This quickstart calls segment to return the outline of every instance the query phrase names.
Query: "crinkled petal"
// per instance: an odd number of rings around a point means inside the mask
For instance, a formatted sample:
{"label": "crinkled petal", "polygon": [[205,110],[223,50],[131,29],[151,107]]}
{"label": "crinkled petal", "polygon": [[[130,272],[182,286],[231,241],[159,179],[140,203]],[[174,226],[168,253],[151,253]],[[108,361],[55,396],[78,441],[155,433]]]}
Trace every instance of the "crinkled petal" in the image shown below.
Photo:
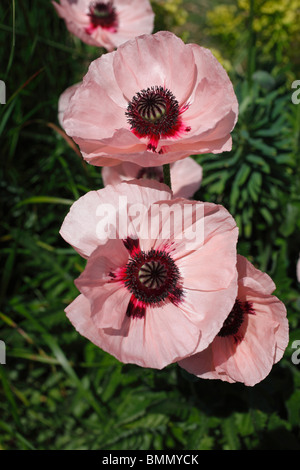
{"label": "crinkled petal", "polygon": [[63,118],[66,110],[69,104],[71,98],[74,94],[80,85],[80,83],[75,84],[69,87],[60,95],[58,103],[58,120],[62,128],[63,126]]}
{"label": "crinkled petal", "polygon": [[227,288],[236,272],[236,246],[238,235],[237,229],[233,229],[223,234],[219,234],[213,237],[199,249],[178,260],[177,264],[185,280],[185,285],[190,288],[195,289],[200,289],[204,291],[212,291]]}
{"label": "crinkled petal", "polygon": [[[243,285],[240,281],[246,279],[242,277],[239,281],[239,286],[237,298],[242,301],[250,302],[252,311],[245,314],[243,322],[236,334],[227,336],[216,336],[210,344],[207,349],[183,360],[178,364],[189,372],[203,378],[218,379],[232,383],[241,382],[248,386],[253,386],[263,380],[270,372],[274,364],[281,359],[288,344],[288,324],[285,306],[278,298],[263,291],[263,286],[253,291],[253,286],[257,287],[256,283],[250,287]],[[242,266],[242,276],[244,273],[243,268],[249,264],[242,261],[238,265]],[[267,289],[271,286],[265,282],[266,278],[261,277]],[[254,267],[252,272],[257,279],[258,275]]]}
{"label": "crinkled petal", "polygon": [[[227,374],[233,380],[237,382],[241,382],[248,386],[252,386],[263,380],[270,372],[274,363],[275,348],[274,333],[276,327],[275,323],[263,317],[258,318],[259,313],[256,311],[256,315],[248,315],[241,328],[241,334],[244,334],[244,338],[236,345],[228,337],[224,339],[228,344],[226,346],[219,336],[214,344],[214,361],[216,370]],[[230,354],[228,351],[228,357],[224,357],[224,352],[230,349]],[[247,329],[247,334],[243,333]]]}
{"label": "crinkled petal", "polygon": [[[171,175],[172,189],[174,198],[178,197],[189,198],[193,196],[194,194],[200,187],[202,179],[202,167],[192,158],[188,157],[172,163],[170,167]],[[111,167],[102,167],[102,178],[105,186],[109,184],[116,185],[123,181],[127,181],[138,178],[139,174],[143,172],[146,178],[145,168],[132,162],[123,162],[125,163]],[[160,181],[163,177],[163,166],[154,167]]]}
{"label": "crinkled petal", "polygon": [[[105,345],[103,349],[118,358],[121,362],[138,364],[143,367],[148,367],[161,369],[169,364],[177,361],[193,352],[197,347],[200,337],[199,329],[183,315],[179,308],[170,303],[158,308],[147,308],[146,313],[144,318],[131,318],[125,320],[126,326],[120,331],[109,329],[104,330],[105,336],[103,338]],[[185,334],[181,334],[184,330]]]}
{"label": "crinkled petal", "polygon": [[171,180],[174,197],[191,198],[196,192],[200,188],[202,180],[202,168],[193,158],[189,157],[175,162],[171,165]]}
{"label": "crinkled petal", "polygon": [[123,92],[128,101],[131,101],[135,94],[140,91],[155,86],[162,86],[170,90],[181,105],[185,103],[192,91],[196,76],[196,70],[194,58],[192,50],[185,45],[183,41],[168,31],[161,31],[151,36],[141,36],[134,39],[119,47],[118,52],[114,58],[114,66],[115,76],[120,88]]}
{"label": "crinkled petal", "polygon": [[[225,70],[213,55],[208,49],[192,44],[188,46],[193,49],[194,58],[197,68],[197,83],[189,100],[190,104],[189,108],[184,114],[185,121],[191,128],[190,136],[204,134],[209,130],[215,131],[206,136],[203,140],[215,140],[219,138],[224,137],[232,131],[236,123],[238,114],[238,102],[231,82]],[[222,126],[218,125],[222,122]]]}
{"label": "crinkled petal", "polygon": [[183,300],[180,305],[181,308],[198,327],[201,332],[201,340],[198,346],[196,353],[202,351],[207,348],[214,339],[222,327],[225,320],[231,311],[236,299],[237,291],[237,273],[227,288],[214,291],[210,291],[193,290],[186,288],[183,281],[183,289],[184,295]]}
{"label": "crinkled petal", "polygon": [[[120,129],[127,125],[125,112],[120,111],[120,107],[106,92],[103,88],[93,81],[89,80],[85,80],[77,89],[70,100],[69,105],[65,111],[63,119],[63,125],[67,134],[74,138],[75,142],[77,137],[82,139],[83,135],[85,140],[99,140],[111,137],[114,133],[116,129]],[[105,108],[105,113],[102,112]]]}
{"label": "crinkled petal", "polygon": [[138,217],[138,211],[142,212],[147,211],[150,205],[157,200],[171,198],[171,192],[167,186],[152,180],[152,181],[133,180],[127,183],[124,182],[117,186],[107,186],[106,188],[96,191],[90,191],[75,202],[71,207],[69,212],[66,216],[60,230],[61,236],[82,256],[86,258],[100,245],[106,243],[108,239],[123,239],[136,234],[134,229],[138,224],[135,225],[128,222],[128,215]]}
{"label": "crinkled petal", "polygon": [[248,287],[262,292],[266,294],[271,294],[275,291],[276,287],[273,281],[268,274],[265,273],[254,267],[255,266],[244,257],[238,254],[237,259],[237,266],[239,274],[239,278],[240,284]]}
{"label": "crinkled petal", "polygon": [[[180,309],[171,304],[166,305],[162,308],[148,309],[144,318],[131,318],[125,315],[121,327],[117,329],[113,328],[99,329],[95,324],[91,316],[90,304],[87,298],[81,294],[66,309],[67,316],[78,332],[102,349],[115,357],[123,363],[130,363],[145,367],[161,369],[171,363],[176,362],[194,351],[199,341],[199,330],[181,314]],[[181,335],[183,330],[186,335]]]}

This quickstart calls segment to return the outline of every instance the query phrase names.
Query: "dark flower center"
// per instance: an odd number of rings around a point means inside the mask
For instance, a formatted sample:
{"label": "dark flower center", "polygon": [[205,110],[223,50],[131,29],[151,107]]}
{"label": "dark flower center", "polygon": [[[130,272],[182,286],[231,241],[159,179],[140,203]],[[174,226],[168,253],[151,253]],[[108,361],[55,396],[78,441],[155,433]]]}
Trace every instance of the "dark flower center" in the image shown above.
{"label": "dark flower center", "polygon": [[167,275],[167,269],[165,265],[159,261],[153,260],[144,263],[141,267],[138,273],[138,278],[141,283],[149,289],[159,289],[165,283]]}
{"label": "dark flower center", "polygon": [[138,172],[137,177],[137,179],[145,178],[146,179],[150,179],[158,181],[162,183],[164,182],[163,171],[161,167],[145,167],[147,168],[143,168]]}
{"label": "dark flower center", "polygon": [[102,2],[92,2],[89,7],[89,15],[91,22],[94,27],[100,26],[103,28],[111,29],[111,28],[115,29],[117,26],[117,15],[115,9],[113,5],[113,1],[106,2],[108,3]]}
{"label": "dark flower center", "polygon": [[233,336],[236,341],[240,341],[241,337],[238,334],[239,330],[241,326],[244,321],[245,314],[253,314],[255,313],[250,302],[246,301],[241,301],[238,299],[236,299],[235,303],[230,313],[224,322],[222,327],[218,334],[219,337]]}
{"label": "dark flower center", "polygon": [[134,295],[136,299],[148,304],[158,304],[170,296],[175,294],[178,299],[178,294],[177,285],[180,277],[178,268],[170,256],[167,252],[156,250],[151,250],[148,252],[139,251],[127,262],[125,277],[125,285]]}
{"label": "dark flower center", "polygon": [[142,90],[136,94],[128,105],[126,115],[131,130],[138,138],[148,137],[150,141],[148,147],[149,150],[155,150],[160,138],[167,138],[176,136],[181,130],[189,131],[191,128],[184,128],[180,115],[187,109],[187,105],[180,109],[178,102],[171,91],[161,86],[153,86],[153,87]]}
{"label": "dark flower center", "polygon": [[180,285],[180,273],[175,263],[171,257],[166,251],[153,249],[147,252],[140,250],[139,241],[128,238],[124,241],[124,245],[130,253],[130,258],[121,275],[120,279],[132,294],[127,311],[127,316],[133,316],[144,317],[147,306],[158,306],[164,301],[169,301],[176,305],[183,299],[183,291]]}
{"label": "dark flower center", "polygon": [[[136,103],[136,110],[141,119],[147,122],[154,123],[162,122],[163,121],[162,117],[166,114],[167,102],[166,96],[164,96],[155,90],[148,90],[148,91],[140,93]],[[176,109],[176,113],[173,114],[177,117],[178,113],[178,103],[171,97],[173,101],[174,109]]]}

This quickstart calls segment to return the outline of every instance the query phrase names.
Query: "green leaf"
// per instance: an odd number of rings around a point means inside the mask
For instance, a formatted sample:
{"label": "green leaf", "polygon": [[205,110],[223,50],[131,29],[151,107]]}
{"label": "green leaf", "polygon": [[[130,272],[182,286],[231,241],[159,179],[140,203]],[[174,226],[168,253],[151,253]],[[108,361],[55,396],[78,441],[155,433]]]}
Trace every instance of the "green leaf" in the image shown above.
{"label": "green leaf", "polygon": [[273,222],[273,217],[269,211],[266,207],[260,207],[260,212],[263,217],[269,226],[271,226]]}
{"label": "green leaf", "polygon": [[250,162],[252,164],[256,166],[254,167],[259,167],[259,169],[265,173],[270,174],[270,165],[261,157],[257,155],[252,154],[248,154],[246,157],[246,161]]}
{"label": "green leaf", "polygon": [[280,227],[280,231],[281,233],[284,237],[288,237],[293,234],[294,231],[296,230],[297,222],[299,219],[299,208],[295,205],[287,203],[286,208],[286,215],[284,220]]}
{"label": "green leaf", "polygon": [[276,148],[272,147],[271,146],[266,144],[262,139],[249,138],[248,140],[251,145],[256,149],[260,150],[264,155],[271,157],[275,157],[277,153],[277,152]]}
{"label": "green leaf", "polygon": [[250,413],[235,413],[235,421],[239,434],[243,437],[253,434],[254,430],[253,424]]}
{"label": "green leaf", "polygon": [[75,202],[72,200],[57,197],[45,196],[34,196],[29,198],[28,198],[18,203],[16,207],[20,207],[20,206],[28,204],[38,204],[43,203],[56,204],[71,205]]}
{"label": "green leaf", "polygon": [[251,170],[250,166],[245,163],[244,162],[237,173],[236,177],[233,184],[239,186],[243,186],[245,183],[251,171]]}
{"label": "green leaf", "polygon": [[224,440],[223,449],[226,450],[239,450],[241,446],[240,440],[238,434],[236,425],[234,420],[234,416],[231,416],[231,417],[224,419],[222,423],[222,428],[224,435]]}
{"label": "green leaf", "polygon": [[262,177],[261,173],[254,171],[251,175],[248,182],[247,187],[250,196],[254,202],[257,202],[259,198],[262,182]]}

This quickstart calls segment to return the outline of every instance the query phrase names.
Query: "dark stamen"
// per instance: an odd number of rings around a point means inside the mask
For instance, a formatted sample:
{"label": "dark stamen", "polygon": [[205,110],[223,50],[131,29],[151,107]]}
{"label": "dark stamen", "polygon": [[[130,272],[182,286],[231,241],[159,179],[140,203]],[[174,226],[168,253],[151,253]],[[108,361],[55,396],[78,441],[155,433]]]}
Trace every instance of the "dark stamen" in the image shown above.
{"label": "dark stamen", "polygon": [[91,2],[89,9],[89,13],[88,15],[94,28],[100,26],[103,28],[110,29],[116,29],[118,25],[117,16],[116,11],[113,5],[113,1],[106,2],[108,3],[102,2]]}
{"label": "dark stamen", "polygon": [[244,321],[245,314],[255,314],[251,303],[247,301],[241,301],[238,299],[236,299],[235,303],[230,313],[224,322],[222,327],[218,334],[219,337],[233,336],[236,341],[240,341],[241,337],[238,333],[240,328]]}
{"label": "dark stamen", "polygon": [[[153,249],[147,252],[140,251],[140,248],[134,248],[131,252],[131,256],[123,272],[122,279],[126,287],[132,294],[131,303],[133,303],[129,308],[128,312],[135,311],[140,308],[142,312],[145,307],[150,305],[154,306],[159,304],[164,301],[168,300],[177,305],[182,299],[183,295],[183,291],[180,285],[180,273],[175,263],[169,254],[165,251]],[[131,239],[126,239],[126,245],[130,248],[136,244],[130,242]]]}
{"label": "dark stamen", "polygon": [[157,144],[160,138],[167,138],[176,136],[179,132],[191,129],[183,126],[180,115],[189,107],[186,105],[180,108],[178,102],[171,91],[161,86],[153,86],[153,87],[142,90],[136,94],[128,105],[127,110],[125,114],[130,125],[131,131],[139,138],[145,137],[149,138],[148,150],[156,151]]}
{"label": "dark stamen", "polygon": [[163,172],[161,167],[145,167],[147,168],[143,168],[138,172],[137,179],[145,178],[146,179],[152,179],[158,181],[162,183],[164,182]]}

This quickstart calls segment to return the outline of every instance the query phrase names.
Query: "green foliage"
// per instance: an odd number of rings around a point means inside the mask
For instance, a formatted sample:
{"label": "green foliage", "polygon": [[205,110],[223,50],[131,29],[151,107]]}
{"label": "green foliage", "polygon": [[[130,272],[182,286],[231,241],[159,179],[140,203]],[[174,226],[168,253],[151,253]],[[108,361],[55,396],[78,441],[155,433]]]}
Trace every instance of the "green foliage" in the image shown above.
{"label": "green foliage", "polygon": [[[233,212],[242,232],[238,250],[271,275],[277,286],[276,293],[287,307],[290,327],[290,344],[283,359],[263,382],[252,388],[218,381],[198,380],[174,364],[161,371],[140,368],[133,365],[123,365],[78,334],[67,319],[63,309],[79,294],[73,281],[84,268],[85,262],[61,238],[58,232],[71,203],[87,191],[102,186],[100,169],[85,164],[59,127],[57,116],[57,98],[67,87],[81,80],[89,63],[99,53],[70,35],[49,1],[30,0],[25,9],[24,2],[6,1],[0,5],[0,29],[1,39],[0,58],[3,65],[1,79],[7,83],[7,105],[0,105],[1,171],[1,235],[0,339],[6,341],[6,365],[0,365],[0,449],[18,450],[91,449],[131,449],[156,450],[177,449],[213,450],[300,449],[300,366],[292,363],[293,341],[300,339],[300,292],[295,273],[300,243],[300,207],[299,148],[300,106],[292,106],[289,91],[278,77],[256,70],[250,83],[244,75],[235,77],[235,87],[240,103],[239,121],[233,135],[233,149],[229,154],[200,156],[204,177],[202,187],[197,197],[223,204]],[[169,14],[159,18],[158,28],[177,29],[181,25],[182,36],[199,30],[200,18],[192,15],[194,29],[182,23],[192,2],[155,2],[157,15],[163,10]],[[208,2],[194,2],[192,14],[200,4],[205,14]],[[232,38],[238,34],[232,22]],[[273,61],[278,70],[284,64]]]}
{"label": "green foliage", "polygon": [[[299,59],[296,52],[299,48],[300,40],[299,28],[300,14],[300,9],[298,0],[260,0],[251,1],[245,0],[240,0],[236,2],[218,2],[212,9],[207,12],[206,23],[206,34],[211,36],[218,45],[225,57],[238,66],[247,56],[247,42],[252,28],[255,35],[258,49],[257,59],[260,67],[287,66],[291,68],[292,74],[296,79],[299,66]],[[251,4],[253,4],[253,11],[252,26],[250,16]]]}
{"label": "green foliage", "polygon": [[[152,8],[155,14],[155,32],[164,30],[169,31],[173,31],[175,34],[177,28],[185,24],[187,19],[187,13],[183,5],[183,0],[151,0]],[[187,31],[182,35],[187,37]]]}

